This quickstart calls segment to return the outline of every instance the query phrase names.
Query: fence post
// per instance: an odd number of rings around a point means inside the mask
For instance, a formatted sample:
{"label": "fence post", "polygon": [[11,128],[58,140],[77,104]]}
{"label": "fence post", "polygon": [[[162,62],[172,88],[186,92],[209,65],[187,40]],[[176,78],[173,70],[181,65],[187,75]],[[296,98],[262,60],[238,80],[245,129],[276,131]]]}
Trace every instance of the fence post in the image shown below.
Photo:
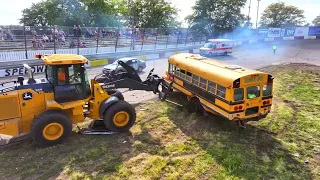
{"label": "fence post", "polygon": [[187,46],[187,41],[188,37],[189,27],[187,30],[185,42],[185,46]]}
{"label": "fence post", "polygon": [[54,48],[54,54],[56,54],[56,36],[55,38],[56,33],[55,24],[53,30],[53,34]]}
{"label": "fence post", "polygon": [[23,30],[24,36],[25,50],[25,56],[27,60],[28,58],[27,45],[26,34],[25,23],[24,25],[23,28],[24,26]]}
{"label": "fence post", "polygon": [[178,27],[178,34],[177,43],[176,47],[178,47],[180,34],[180,29]]}
{"label": "fence post", "polygon": [[169,36],[169,32],[165,35],[167,36],[166,43],[166,49],[168,45]]}
{"label": "fence post", "polygon": [[142,43],[141,50],[143,50],[144,41],[145,37],[145,29],[143,29],[143,30],[142,34],[143,32],[142,37]]}
{"label": "fence post", "polygon": [[76,31],[77,39],[77,45],[78,43],[77,50],[77,54],[79,55],[80,39],[80,26],[78,26]]}
{"label": "fence post", "polygon": [[97,39],[96,50],[96,55],[98,52],[98,46],[100,34],[100,31],[98,27]]}
{"label": "fence post", "polygon": [[115,48],[115,52],[117,52],[118,40],[120,32],[120,30],[117,30],[116,33],[116,37]]}
{"label": "fence post", "polygon": [[156,36],[155,45],[154,49],[156,49],[158,37],[158,28],[156,28]]}

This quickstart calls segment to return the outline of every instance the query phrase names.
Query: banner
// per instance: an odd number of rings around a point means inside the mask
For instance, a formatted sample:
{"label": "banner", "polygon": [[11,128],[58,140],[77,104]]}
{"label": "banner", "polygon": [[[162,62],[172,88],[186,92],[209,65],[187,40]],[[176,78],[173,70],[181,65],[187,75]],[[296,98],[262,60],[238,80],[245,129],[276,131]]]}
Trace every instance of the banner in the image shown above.
{"label": "banner", "polygon": [[259,29],[258,33],[258,37],[264,38],[268,37],[268,29]]}
{"label": "banner", "polygon": [[[18,76],[24,76],[27,72],[27,70],[23,67],[18,67],[16,68],[1,69],[0,72],[0,77]],[[36,66],[31,66],[33,73],[41,73],[45,72],[45,65],[40,65]]]}
{"label": "banner", "polygon": [[294,36],[308,36],[309,34],[309,27],[296,27]]}
{"label": "banner", "polygon": [[284,28],[283,30],[282,28],[281,35],[283,37],[293,37],[295,33],[295,28]]}
{"label": "banner", "polygon": [[309,27],[309,31],[308,35],[311,36],[320,36],[320,27]]}
{"label": "banner", "polygon": [[269,38],[280,37],[281,35],[281,28],[269,28],[268,32],[268,36]]}

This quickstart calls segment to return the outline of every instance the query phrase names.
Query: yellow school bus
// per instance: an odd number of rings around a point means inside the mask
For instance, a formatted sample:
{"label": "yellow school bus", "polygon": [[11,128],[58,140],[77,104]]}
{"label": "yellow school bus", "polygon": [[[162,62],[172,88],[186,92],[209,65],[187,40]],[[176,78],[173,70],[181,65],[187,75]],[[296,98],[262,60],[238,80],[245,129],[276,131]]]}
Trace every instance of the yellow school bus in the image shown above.
{"label": "yellow school bus", "polygon": [[168,69],[164,77],[166,86],[167,86],[173,81],[172,88],[186,94],[190,101],[199,103],[205,111],[220,115],[230,120],[238,121],[247,120],[245,121],[258,120],[265,117],[269,113],[271,108],[273,95],[272,96],[273,77],[269,74],[235,65],[229,64],[212,59],[206,58],[196,54],[185,53],[181,53],[171,56],[168,60]]}

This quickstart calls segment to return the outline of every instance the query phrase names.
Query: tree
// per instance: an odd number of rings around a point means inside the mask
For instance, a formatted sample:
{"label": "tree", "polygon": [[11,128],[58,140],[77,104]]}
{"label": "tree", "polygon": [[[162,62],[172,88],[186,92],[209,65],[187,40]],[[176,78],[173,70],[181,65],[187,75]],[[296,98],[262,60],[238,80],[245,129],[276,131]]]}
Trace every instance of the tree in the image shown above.
{"label": "tree", "polygon": [[85,8],[81,2],[77,0],[70,0],[66,1],[62,0],[46,0],[32,5],[31,7],[23,10],[24,17],[20,18],[20,23],[25,22],[26,25],[32,26],[36,26],[40,25],[43,26],[50,25],[71,26],[75,24],[84,24],[88,18],[88,14],[86,13]]}
{"label": "tree", "polygon": [[[132,15],[134,19],[131,19],[131,24],[134,24],[134,27],[139,28],[163,28],[175,26],[178,23],[174,20],[177,14],[177,10],[169,1],[165,0],[136,0],[133,2],[132,11]],[[130,16],[130,12],[129,10],[129,14]]]}
{"label": "tree", "polygon": [[195,6],[193,6],[193,13],[186,18],[189,23],[194,31],[204,33],[210,36],[219,34],[220,33],[231,32],[234,28],[239,26],[245,23],[245,16],[241,13],[241,9],[245,6],[247,0],[197,0]]}
{"label": "tree", "polygon": [[314,26],[320,26],[320,15],[316,17],[312,22]]}
{"label": "tree", "polygon": [[108,0],[110,1],[102,0],[46,0],[41,2],[33,4],[30,8],[23,9],[24,17],[20,18],[20,23],[25,22],[26,25],[33,26],[37,26],[39,25],[44,26],[48,25],[71,26],[75,25],[90,26],[115,26],[120,24],[117,18],[115,18],[124,7],[121,0]]}
{"label": "tree", "polygon": [[264,11],[261,18],[260,25],[263,27],[273,27],[292,26],[299,26],[303,24],[305,19],[304,15],[304,11],[294,6],[288,5],[287,6],[284,2],[280,2],[278,3],[274,3],[268,6]]}

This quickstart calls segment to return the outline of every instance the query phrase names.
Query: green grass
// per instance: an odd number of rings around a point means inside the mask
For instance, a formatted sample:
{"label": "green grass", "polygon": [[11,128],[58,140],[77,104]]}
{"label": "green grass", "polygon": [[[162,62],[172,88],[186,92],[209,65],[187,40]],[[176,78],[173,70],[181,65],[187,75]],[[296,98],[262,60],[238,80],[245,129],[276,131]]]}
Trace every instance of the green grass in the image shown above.
{"label": "green grass", "polygon": [[[275,79],[275,102],[271,113],[264,119],[258,122],[251,122],[245,130],[238,129],[233,123],[215,116],[203,117],[190,113],[185,110],[181,111],[166,102],[152,101],[137,107],[137,121],[130,133],[126,133],[104,136],[89,136],[74,134],[65,144],[47,148],[38,148],[32,145],[30,141],[1,150],[0,155],[0,179],[113,179],[136,179],[142,180],[165,179],[173,180],[177,179],[194,180],[202,179],[235,180],[246,179],[250,180],[267,179],[299,179],[303,180],[312,179],[320,179],[320,139],[319,86],[311,80],[320,76],[304,73],[289,68],[288,70],[282,69],[274,72]],[[174,100],[182,103],[186,102],[184,97],[177,96]]]}

